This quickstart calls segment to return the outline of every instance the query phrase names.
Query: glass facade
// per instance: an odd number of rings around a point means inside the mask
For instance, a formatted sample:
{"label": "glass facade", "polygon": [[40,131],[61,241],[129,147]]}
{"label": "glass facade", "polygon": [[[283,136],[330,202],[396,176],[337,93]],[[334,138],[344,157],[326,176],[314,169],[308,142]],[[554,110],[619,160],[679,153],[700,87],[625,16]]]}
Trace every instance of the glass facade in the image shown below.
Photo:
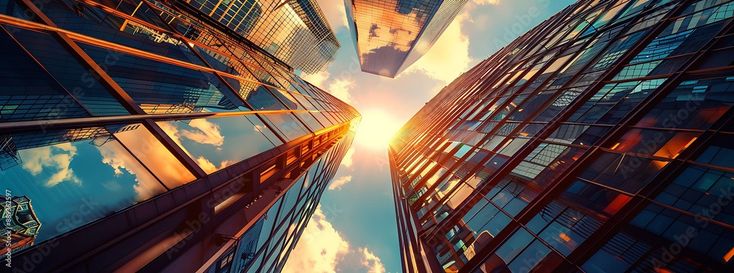
{"label": "glass facade", "polygon": [[406,124],[389,149],[404,272],[732,272],[734,268],[734,191],[734,145],[734,93],[734,2],[722,0],[674,1],[664,0],[594,0],[575,3],[534,28],[448,85]]}
{"label": "glass facade", "polygon": [[351,22],[352,34],[360,62],[362,71],[374,74],[393,78],[416,61],[427,52],[465,4],[467,0],[440,0],[436,1],[422,0],[355,0],[356,1],[344,1],[348,16]]}
{"label": "glass facade", "polygon": [[280,272],[284,266],[290,253],[318,205],[321,196],[336,173],[339,163],[351,144],[351,140],[343,141],[325,154],[298,178],[293,186],[251,227],[241,236],[236,244],[232,244],[226,251],[206,272],[212,273],[225,272]]}
{"label": "glass facade", "polygon": [[13,240],[1,254],[12,251],[13,265],[24,272],[113,272],[279,272],[353,139],[353,124],[360,118],[355,109],[293,74],[289,68],[236,37],[212,25],[202,24],[198,14],[185,12],[165,2],[130,0],[103,1],[81,0],[46,1],[0,0],[0,46],[6,58],[0,65],[0,182],[5,190],[0,209],[13,220],[0,224]]}
{"label": "glass facade", "polygon": [[321,70],[331,61],[340,45],[315,0],[293,0],[289,1],[263,0],[184,0],[189,6],[210,19],[245,38],[287,64],[293,68],[312,74]]}

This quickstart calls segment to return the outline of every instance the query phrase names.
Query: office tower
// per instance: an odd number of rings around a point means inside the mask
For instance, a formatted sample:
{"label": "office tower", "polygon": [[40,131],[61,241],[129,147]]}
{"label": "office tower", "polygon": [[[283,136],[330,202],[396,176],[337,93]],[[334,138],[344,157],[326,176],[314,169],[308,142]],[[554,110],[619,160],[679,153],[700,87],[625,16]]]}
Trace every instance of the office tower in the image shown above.
{"label": "office tower", "polygon": [[131,0],[108,1],[76,0],[50,1],[0,0],[0,47],[5,58],[0,64],[0,181],[5,191],[4,200],[19,210],[3,220],[4,226],[31,239],[22,247],[14,247],[10,256],[14,272],[279,272],[353,139],[353,125],[360,115],[350,106],[294,75],[288,68],[262,50],[167,2]]}
{"label": "office tower", "polygon": [[523,35],[449,84],[405,125],[390,149],[390,155],[404,272],[734,272],[734,112],[733,1],[602,0],[598,1],[578,1]]}
{"label": "office tower", "polygon": [[436,41],[465,4],[467,0],[359,0],[345,1],[345,6],[360,63],[362,71],[374,74],[393,78],[412,64],[425,54]]}
{"label": "office tower", "polygon": [[223,27],[236,33],[258,46],[264,49],[293,68],[312,74],[321,70],[332,60],[337,50],[340,46],[332,30],[315,0],[231,0],[227,1],[217,0],[178,0],[173,2],[182,8],[187,8],[199,14],[203,18],[213,21],[214,25]]}

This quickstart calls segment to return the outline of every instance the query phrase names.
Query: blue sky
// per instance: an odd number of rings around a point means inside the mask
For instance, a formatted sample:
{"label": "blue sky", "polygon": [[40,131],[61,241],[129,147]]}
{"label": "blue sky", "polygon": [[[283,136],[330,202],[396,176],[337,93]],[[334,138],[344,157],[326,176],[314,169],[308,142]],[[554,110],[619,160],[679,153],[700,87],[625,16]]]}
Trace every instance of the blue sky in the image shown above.
{"label": "blue sky", "polygon": [[363,119],[354,144],[329,188],[323,197],[319,210],[315,213],[290,258],[284,272],[288,273],[305,272],[366,272],[370,273],[401,272],[395,217],[385,143],[391,134],[403,124],[444,86],[456,77],[547,18],[574,2],[570,0],[470,0],[426,55],[393,80],[361,72],[348,28],[342,0],[317,0],[334,30],[341,45],[333,63],[324,71],[314,75],[302,75],[310,82],[321,87],[354,106],[362,113]]}

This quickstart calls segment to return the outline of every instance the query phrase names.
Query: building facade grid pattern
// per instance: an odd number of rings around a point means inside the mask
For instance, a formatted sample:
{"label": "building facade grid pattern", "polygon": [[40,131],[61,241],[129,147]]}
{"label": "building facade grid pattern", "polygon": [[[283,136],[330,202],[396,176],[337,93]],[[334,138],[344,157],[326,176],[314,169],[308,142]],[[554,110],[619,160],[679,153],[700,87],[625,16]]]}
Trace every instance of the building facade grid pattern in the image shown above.
{"label": "building facade grid pattern", "polygon": [[344,1],[351,29],[362,71],[374,74],[393,78],[408,67],[426,53],[436,41],[465,4],[465,0],[432,1],[410,0],[401,1],[395,0],[359,0],[357,1]]}
{"label": "building facade grid pattern", "polygon": [[308,73],[316,73],[325,67],[333,58],[340,45],[319,7],[317,3],[311,0],[271,1],[273,0],[240,0],[228,1],[214,0],[186,0],[185,2],[212,19],[242,36],[272,54],[292,67]]}
{"label": "building facade grid pattern", "polygon": [[40,226],[12,255],[19,261],[58,246],[64,248],[22,270],[92,272],[126,270],[157,272],[205,271],[210,272],[279,272],[352,141],[353,124],[360,116],[354,108],[301,79],[278,60],[190,12],[168,2],[139,0],[70,0],[41,2],[26,0],[4,0],[0,2],[0,45],[12,62],[3,62],[0,101],[0,180],[13,195],[33,202],[33,213]]}
{"label": "building facade grid pattern", "polygon": [[732,163],[723,157],[732,158],[731,136],[732,58],[724,53],[731,49],[733,5],[730,1],[654,1],[616,0],[612,1],[579,1],[536,27],[456,79],[424,107],[403,128],[390,151],[405,272],[493,272],[496,268],[513,272],[541,271],[616,272],[648,271],[729,272],[734,251],[731,215]]}

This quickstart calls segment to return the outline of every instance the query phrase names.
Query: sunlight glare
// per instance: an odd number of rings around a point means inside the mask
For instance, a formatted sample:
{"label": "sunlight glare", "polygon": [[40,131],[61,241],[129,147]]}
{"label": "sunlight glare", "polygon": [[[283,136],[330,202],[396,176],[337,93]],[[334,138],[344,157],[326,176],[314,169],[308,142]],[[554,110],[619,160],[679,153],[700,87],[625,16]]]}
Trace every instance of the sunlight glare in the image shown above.
{"label": "sunlight glare", "polygon": [[378,109],[370,109],[365,111],[361,111],[362,119],[357,130],[357,134],[355,140],[357,144],[373,150],[386,150],[392,138],[402,125],[397,120],[382,110]]}

